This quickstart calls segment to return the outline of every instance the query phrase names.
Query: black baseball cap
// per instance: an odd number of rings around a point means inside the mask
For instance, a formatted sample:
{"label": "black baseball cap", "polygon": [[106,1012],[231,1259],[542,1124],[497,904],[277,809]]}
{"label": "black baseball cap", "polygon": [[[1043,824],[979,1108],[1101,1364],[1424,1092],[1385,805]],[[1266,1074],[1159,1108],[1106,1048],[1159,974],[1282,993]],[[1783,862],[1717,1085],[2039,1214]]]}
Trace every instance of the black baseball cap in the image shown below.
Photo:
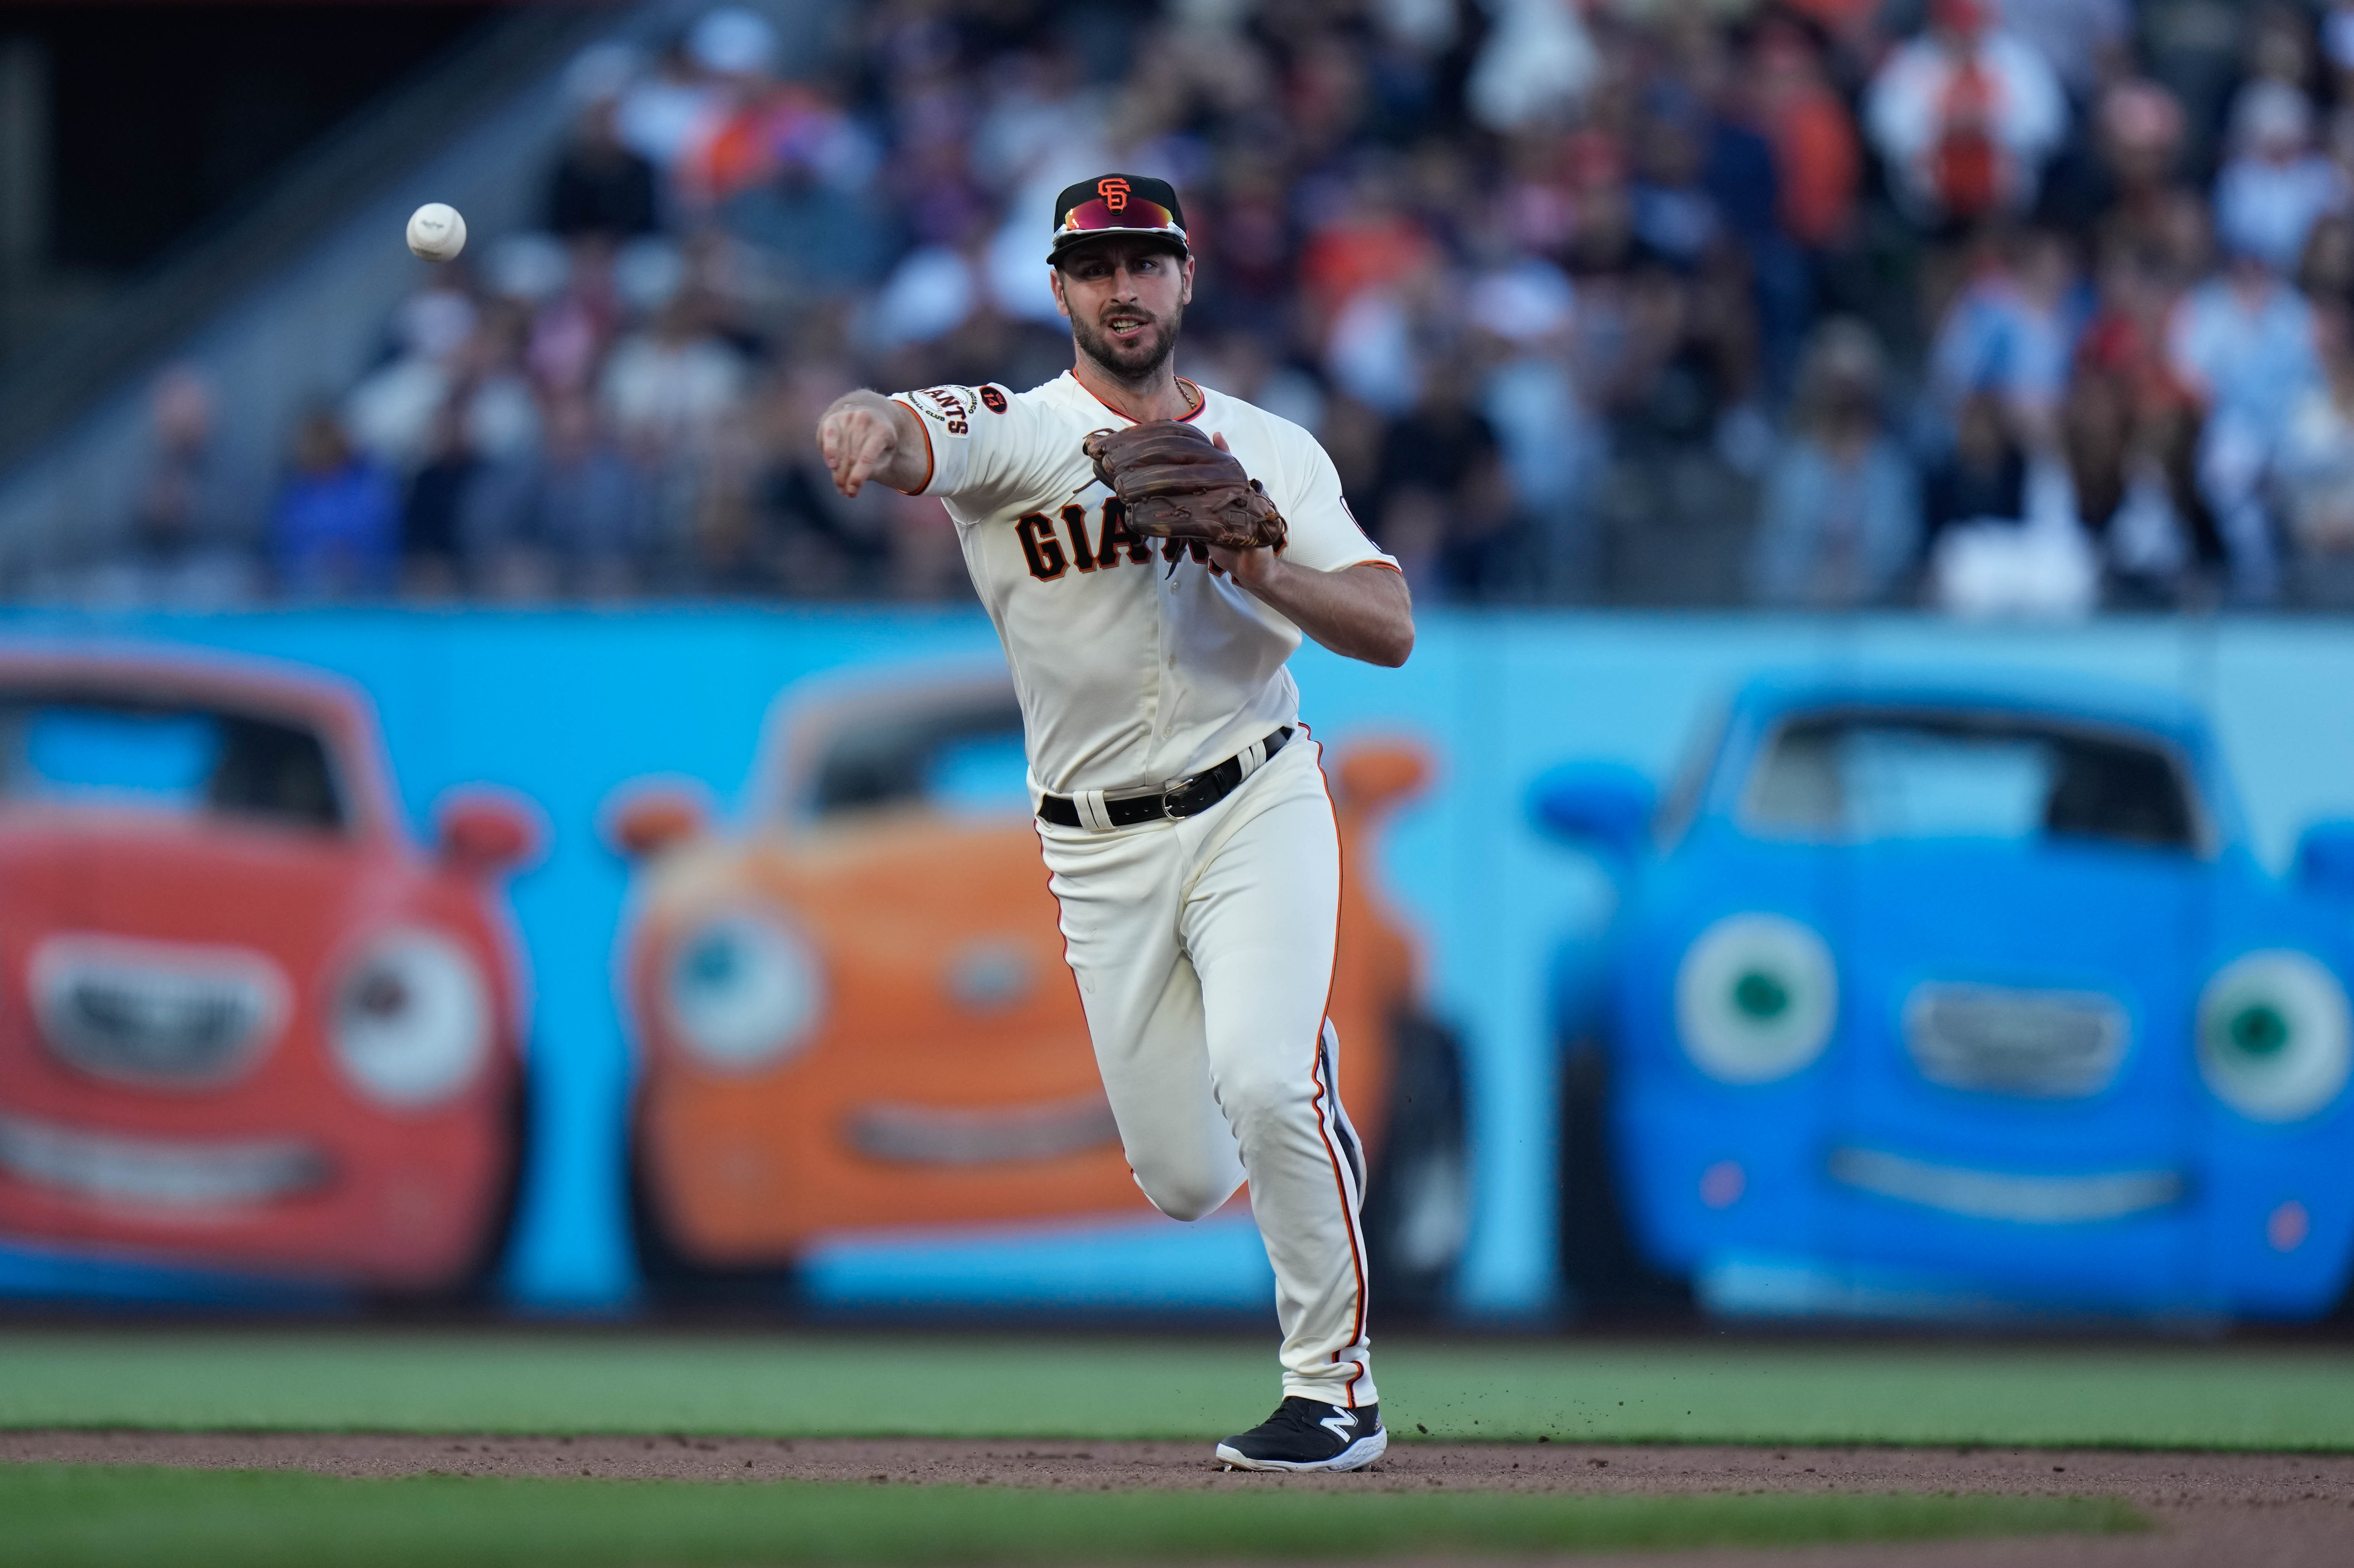
{"label": "black baseball cap", "polygon": [[1182,209],[1174,188],[1166,181],[1148,176],[1112,174],[1072,185],[1060,193],[1055,204],[1054,238],[1048,260],[1053,262],[1075,244],[1110,235],[1145,236],[1165,240],[1181,253],[1190,253]]}

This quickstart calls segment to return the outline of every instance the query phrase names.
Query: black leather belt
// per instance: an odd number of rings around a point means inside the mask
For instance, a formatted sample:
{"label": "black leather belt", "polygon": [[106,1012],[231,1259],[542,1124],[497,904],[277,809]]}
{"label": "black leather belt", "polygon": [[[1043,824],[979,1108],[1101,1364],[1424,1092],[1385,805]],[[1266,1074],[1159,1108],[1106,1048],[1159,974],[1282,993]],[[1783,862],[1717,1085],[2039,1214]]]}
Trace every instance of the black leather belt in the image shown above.
{"label": "black leather belt", "polygon": [[[1278,753],[1293,735],[1292,726],[1283,726],[1249,749],[1203,772],[1172,781],[1162,788],[1108,793],[1083,799],[1044,794],[1036,815],[1049,822],[1066,827],[1118,828],[1165,818],[1181,819],[1199,814],[1222,801],[1250,773]],[[1089,815],[1099,815],[1101,821],[1088,821]]]}

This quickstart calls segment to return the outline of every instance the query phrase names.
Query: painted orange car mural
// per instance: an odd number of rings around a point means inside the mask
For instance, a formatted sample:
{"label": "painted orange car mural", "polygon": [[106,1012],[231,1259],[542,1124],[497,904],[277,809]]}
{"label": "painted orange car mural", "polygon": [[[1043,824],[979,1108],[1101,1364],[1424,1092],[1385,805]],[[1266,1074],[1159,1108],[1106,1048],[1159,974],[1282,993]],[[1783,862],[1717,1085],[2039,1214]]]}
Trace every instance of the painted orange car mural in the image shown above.
{"label": "painted orange car mural", "polygon": [[[779,1269],[829,1231],[1150,1212],[1128,1171],[1097,1077],[1023,793],[1021,719],[1010,683],[995,676],[905,683],[779,709],[756,780],[750,831],[737,838],[714,826],[697,796],[655,785],[626,789],[609,815],[610,836],[642,865],[634,917],[620,948],[622,982],[642,1054],[634,1153],[642,1255],[654,1275]],[[1399,1306],[1434,1306],[1460,1249],[1468,1211],[1460,1053],[1419,1005],[1417,952],[1373,885],[1376,831],[1386,811],[1422,785],[1428,763],[1416,746],[1364,742],[1328,760],[1347,866],[1331,1010],[1341,1037],[1342,1093],[1370,1147],[1372,1252]]]}
{"label": "painted orange car mural", "polygon": [[0,654],[0,1236],[92,1253],[413,1295],[466,1286],[501,1244],[519,1158],[524,970],[494,879],[532,852],[536,820],[515,803],[482,793],[455,796],[440,813],[439,852],[429,858],[408,842],[366,699],[343,683],[181,655],[59,656]]}

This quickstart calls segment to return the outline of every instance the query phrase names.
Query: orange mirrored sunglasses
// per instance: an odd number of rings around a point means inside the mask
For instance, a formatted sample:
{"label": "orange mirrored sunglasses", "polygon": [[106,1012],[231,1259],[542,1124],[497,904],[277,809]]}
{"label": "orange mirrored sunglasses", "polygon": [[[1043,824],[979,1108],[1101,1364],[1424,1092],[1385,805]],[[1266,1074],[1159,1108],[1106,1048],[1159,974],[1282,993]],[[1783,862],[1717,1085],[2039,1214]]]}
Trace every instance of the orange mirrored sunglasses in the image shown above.
{"label": "orange mirrored sunglasses", "polygon": [[1107,230],[1166,230],[1182,239],[1185,232],[1172,211],[1161,205],[1130,195],[1125,197],[1119,211],[1114,212],[1105,198],[1097,197],[1072,207],[1064,219],[1059,232],[1066,234]]}

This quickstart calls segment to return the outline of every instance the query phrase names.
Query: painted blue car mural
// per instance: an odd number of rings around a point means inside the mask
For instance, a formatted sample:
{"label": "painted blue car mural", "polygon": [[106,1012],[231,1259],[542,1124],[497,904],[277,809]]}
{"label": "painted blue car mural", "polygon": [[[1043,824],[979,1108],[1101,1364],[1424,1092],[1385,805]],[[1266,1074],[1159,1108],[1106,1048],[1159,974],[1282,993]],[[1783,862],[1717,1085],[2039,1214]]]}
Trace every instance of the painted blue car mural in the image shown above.
{"label": "painted blue car mural", "polygon": [[2253,857],[2214,742],[2197,711],[2161,694],[1998,678],[1965,684],[1941,679],[1760,679],[1744,689],[1662,805],[1640,775],[1608,765],[1568,765],[1541,779],[1531,801],[1540,826],[1616,863],[1620,909],[1599,965],[1568,948],[1555,965],[1555,1022],[1565,1045],[1564,1257],[1573,1286],[1600,1306],[1667,1280],[1718,1310],[1872,1312],[2032,1311],[2315,1318],[2345,1293],[2354,1244],[2354,1117],[2348,992],[2354,968],[2354,823],[2310,827],[2287,879],[2269,875]]}

